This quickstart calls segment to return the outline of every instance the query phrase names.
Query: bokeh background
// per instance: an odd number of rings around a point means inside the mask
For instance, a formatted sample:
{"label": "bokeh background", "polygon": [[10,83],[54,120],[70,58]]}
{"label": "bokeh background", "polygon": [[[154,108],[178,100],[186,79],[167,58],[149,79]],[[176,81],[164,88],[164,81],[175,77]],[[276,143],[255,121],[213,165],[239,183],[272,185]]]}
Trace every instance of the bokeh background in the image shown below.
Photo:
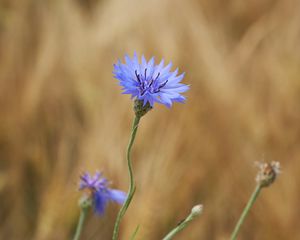
{"label": "bokeh background", "polygon": [[[77,202],[81,194],[77,191],[78,177],[82,171],[102,170],[112,182],[112,187],[127,191],[128,183],[125,156],[125,151],[133,118],[132,103],[128,95],[120,95],[121,91],[112,74],[112,64],[127,53],[133,55],[134,51],[147,57],[155,56],[158,62],[162,57],[187,73],[184,82],[191,85],[186,104],[176,104],[170,109],[158,105],[142,119],[133,152],[137,191],[133,202],[122,223],[121,239],[128,239],[137,225],[141,224],[138,239],[153,240],[160,239],[189,213],[192,206],[201,202],[205,207],[203,215],[177,236],[177,239],[228,239],[233,228],[255,184],[255,161],[281,161],[282,173],[273,186],[263,191],[241,231],[240,239],[279,239],[300,239],[299,176],[300,135],[300,2],[295,0],[253,0],[249,1],[231,0],[155,0],[151,1],[133,0],[51,0],[47,1],[29,0],[2,0],[0,8],[0,239],[31,239],[36,240],[71,239],[79,213]],[[85,227],[82,239],[110,239],[118,207],[112,203],[103,218],[90,215]]]}

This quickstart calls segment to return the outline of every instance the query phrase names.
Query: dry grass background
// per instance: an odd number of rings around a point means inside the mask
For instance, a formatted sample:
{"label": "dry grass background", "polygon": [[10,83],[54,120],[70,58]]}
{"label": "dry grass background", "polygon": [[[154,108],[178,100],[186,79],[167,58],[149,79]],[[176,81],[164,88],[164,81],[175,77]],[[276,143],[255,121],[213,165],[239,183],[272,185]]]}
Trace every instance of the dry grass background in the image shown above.
{"label": "dry grass background", "polygon": [[[191,89],[187,94],[188,100],[185,105],[176,104],[171,110],[159,105],[142,119],[133,154],[137,185],[136,196],[122,224],[122,239],[127,239],[137,224],[141,224],[139,239],[160,239],[198,203],[206,205],[202,216],[177,237],[177,239],[228,239],[237,219],[254,186],[255,169],[252,162],[264,159],[281,161],[283,173],[275,184],[263,192],[242,229],[240,239],[300,239],[299,177],[300,135],[300,2],[295,0],[212,1],[180,0],[159,1],[89,0],[38,1],[32,0],[1,0],[0,12],[0,239],[70,239],[77,221],[78,212],[77,200],[80,195],[76,190],[79,173],[84,170],[102,169],[108,178],[113,179],[113,186],[126,190],[128,183],[124,153],[133,116],[131,102],[128,96],[122,95],[116,80],[112,76],[112,64],[126,53],[144,53],[148,58],[155,54],[157,60],[163,57],[186,72],[185,83],[191,84]],[[114,221],[118,208],[113,204],[103,218],[90,217],[83,234],[83,239],[110,239]]]}

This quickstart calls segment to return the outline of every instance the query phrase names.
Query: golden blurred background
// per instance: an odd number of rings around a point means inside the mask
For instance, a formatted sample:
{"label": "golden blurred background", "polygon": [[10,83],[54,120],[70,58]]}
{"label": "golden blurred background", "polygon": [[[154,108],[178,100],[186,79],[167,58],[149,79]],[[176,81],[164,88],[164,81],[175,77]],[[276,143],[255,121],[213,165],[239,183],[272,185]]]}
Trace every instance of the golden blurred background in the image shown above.
{"label": "golden blurred background", "polygon": [[[156,56],[157,63],[162,57],[187,73],[183,83],[191,85],[186,104],[176,104],[170,110],[159,104],[142,119],[133,151],[134,168],[137,184],[137,193],[121,225],[121,239],[128,239],[137,225],[141,225],[137,239],[153,240],[160,239],[184,217],[196,203],[204,204],[204,214],[176,237],[183,240],[214,239],[228,239],[241,212],[255,185],[255,160],[281,161],[283,172],[273,186],[263,191],[242,228],[240,240],[300,239],[299,176],[300,133],[300,2],[295,0],[254,0],[250,1],[230,0],[152,0],[48,0],[1,0],[0,11],[0,239],[25,240],[71,239],[77,223],[78,213],[78,177],[82,171],[102,170],[107,178],[112,180],[112,187],[127,191],[128,185],[125,152],[133,117],[132,104],[129,95],[122,95],[117,81],[112,77],[113,63],[127,53],[132,56],[134,51],[147,57]],[[110,204],[104,217],[90,215],[81,239],[110,239],[119,205]]]}

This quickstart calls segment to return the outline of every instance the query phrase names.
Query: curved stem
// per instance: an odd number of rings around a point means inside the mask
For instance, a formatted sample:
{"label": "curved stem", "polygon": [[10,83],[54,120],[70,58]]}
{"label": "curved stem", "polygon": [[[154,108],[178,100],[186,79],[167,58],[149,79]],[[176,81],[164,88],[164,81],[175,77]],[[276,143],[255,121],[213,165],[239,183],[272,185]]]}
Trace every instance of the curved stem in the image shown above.
{"label": "curved stem", "polygon": [[88,210],[88,208],[87,207],[83,207],[82,206],[81,211],[78,223],[76,230],[75,235],[73,239],[74,240],[78,240],[80,239],[81,231],[82,233],[83,224],[85,220]]}
{"label": "curved stem", "polygon": [[130,140],[129,141],[127,149],[127,158],[128,170],[130,179],[130,183],[128,195],[126,200],[119,212],[115,223],[112,240],[117,240],[118,238],[119,229],[121,220],[124,215],[125,215],[126,211],[129,206],[135,192],[135,185],[132,167],[131,156],[131,152],[132,146],[134,142],[138,127],[139,121],[140,121],[140,117],[136,116],[133,123]]}
{"label": "curved stem", "polygon": [[236,240],[238,233],[246,217],[254,203],[258,196],[262,188],[260,184],[257,184],[257,185],[248,202],[241,215],[239,220],[238,221],[232,234],[230,239],[232,240]]}

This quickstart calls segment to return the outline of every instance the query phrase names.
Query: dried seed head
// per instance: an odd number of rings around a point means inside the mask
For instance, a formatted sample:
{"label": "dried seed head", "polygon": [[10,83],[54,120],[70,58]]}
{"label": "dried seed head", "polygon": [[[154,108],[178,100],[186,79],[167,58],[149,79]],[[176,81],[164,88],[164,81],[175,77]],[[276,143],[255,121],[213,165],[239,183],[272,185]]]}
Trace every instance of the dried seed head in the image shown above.
{"label": "dried seed head", "polygon": [[256,163],[259,169],[258,173],[256,177],[256,182],[262,187],[267,187],[271,185],[275,180],[278,174],[281,172],[280,167],[280,163],[278,162],[272,161],[271,163],[259,162]]}

